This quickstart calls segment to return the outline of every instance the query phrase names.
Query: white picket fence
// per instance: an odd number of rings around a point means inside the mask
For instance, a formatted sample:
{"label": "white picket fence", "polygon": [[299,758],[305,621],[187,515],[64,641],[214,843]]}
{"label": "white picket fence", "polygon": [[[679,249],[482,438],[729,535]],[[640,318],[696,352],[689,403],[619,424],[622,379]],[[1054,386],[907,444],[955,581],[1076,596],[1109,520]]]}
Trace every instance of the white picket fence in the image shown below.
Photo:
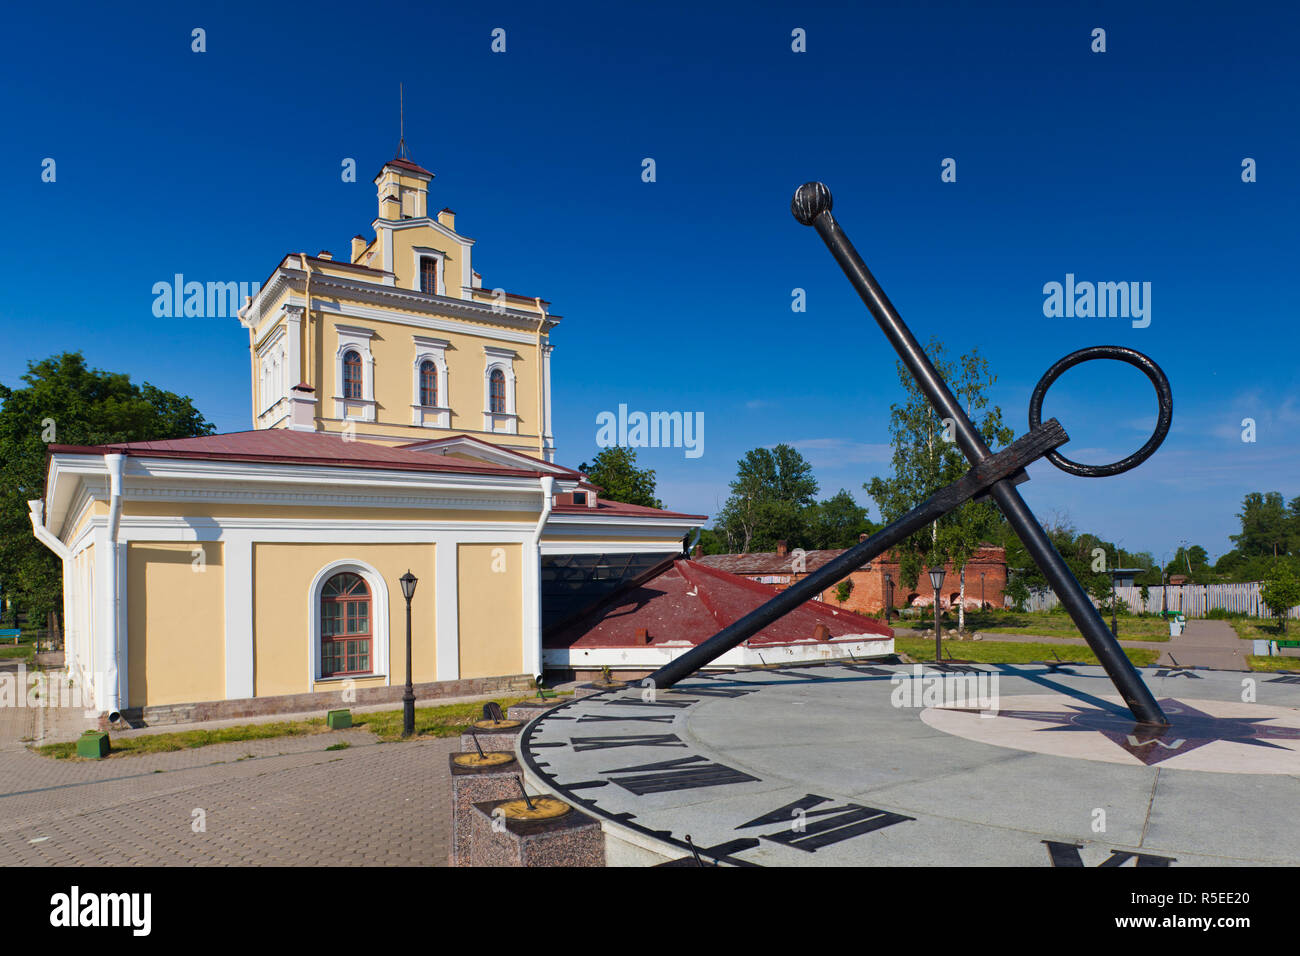
{"label": "white picket fence", "polygon": [[[1156,613],[1166,610],[1181,613],[1188,617],[1202,617],[1210,610],[1221,608],[1230,612],[1261,618],[1273,617],[1260,596],[1261,582],[1223,584],[1167,586],[1148,587],[1148,599],[1143,607],[1140,587],[1121,587],[1116,589],[1116,594],[1125,604],[1131,613]],[[1024,606],[1027,611],[1045,611],[1060,604],[1056,594],[1050,590],[1039,590],[1031,593]],[[1288,618],[1300,618],[1300,605],[1288,610]],[[1012,603],[1009,597],[1005,603],[1010,607]],[[1167,605],[1164,600],[1166,590],[1168,594]]]}

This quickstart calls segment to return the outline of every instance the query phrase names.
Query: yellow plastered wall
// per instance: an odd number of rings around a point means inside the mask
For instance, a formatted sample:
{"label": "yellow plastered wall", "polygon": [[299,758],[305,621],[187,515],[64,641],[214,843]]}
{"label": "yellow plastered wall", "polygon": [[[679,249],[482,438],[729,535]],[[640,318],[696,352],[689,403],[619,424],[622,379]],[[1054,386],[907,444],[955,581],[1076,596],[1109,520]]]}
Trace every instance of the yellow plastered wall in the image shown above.
{"label": "yellow plastered wall", "polygon": [[[405,602],[398,579],[409,569],[419,579],[412,605],[413,681],[424,682],[436,680],[436,611],[435,546],[431,544],[307,544],[255,543],[254,548],[254,613],[255,693],[258,697],[321,691],[338,686],[334,681],[310,683],[312,642],[310,606],[312,582],[323,567],[337,561],[355,561],[373,567],[386,584],[389,610],[388,674],[395,685],[405,681]],[[382,677],[355,679],[358,687],[384,685]],[[372,614],[377,613],[372,596]]]}
{"label": "yellow plastered wall", "polygon": [[129,703],[132,707],[224,699],[225,673],[224,569],[221,543],[165,542],[130,542],[127,557]]}
{"label": "yellow plastered wall", "polygon": [[[537,435],[538,369],[536,345],[495,340],[487,337],[439,331],[435,333],[395,322],[330,317],[324,320],[318,381],[325,383],[317,395],[321,400],[318,410],[324,420],[335,417],[334,397],[343,394],[337,357],[340,345],[336,324],[374,330],[369,346],[374,360],[376,423],[356,422],[357,432],[390,432],[409,435],[408,441],[437,437],[448,432],[421,428],[411,425],[411,405],[415,401],[414,376],[415,346],[412,335],[432,335],[450,342],[444,354],[448,368],[449,430],[497,437],[502,442],[535,444]],[[484,432],[484,414],[487,404],[485,378],[487,359],[483,347],[509,348],[519,356],[512,364],[515,376],[515,411],[518,416],[517,435]],[[340,432],[344,426],[339,421],[323,421],[323,430]]]}
{"label": "yellow plastered wall", "polygon": [[522,548],[517,544],[462,544],[458,546],[459,646],[460,678],[513,675],[523,673],[523,635]]}

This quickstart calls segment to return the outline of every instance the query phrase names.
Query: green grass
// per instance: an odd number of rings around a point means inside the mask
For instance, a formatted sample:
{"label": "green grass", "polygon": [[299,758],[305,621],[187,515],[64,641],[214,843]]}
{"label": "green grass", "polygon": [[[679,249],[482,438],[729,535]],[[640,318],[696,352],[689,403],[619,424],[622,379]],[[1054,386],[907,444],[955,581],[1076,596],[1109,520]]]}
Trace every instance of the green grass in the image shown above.
{"label": "green grass", "polygon": [[[1029,663],[1035,661],[1055,661],[1058,655],[1061,660],[1092,664],[1098,664],[1097,659],[1086,646],[1066,646],[1036,643],[983,641],[962,641],[944,640],[945,655],[950,653],[953,658],[981,663]],[[895,650],[919,660],[934,660],[934,639],[895,636]],[[1153,665],[1160,654],[1156,650],[1124,648],[1124,652],[1135,665],[1140,667]]]}
{"label": "green grass", "polygon": [[31,643],[20,644],[16,646],[8,643],[0,643],[0,658],[11,659],[18,658],[30,662],[34,659],[35,653],[35,645]]}
{"label": "green grass", "polygon": [[1281,656],[1266,656],[1248,655],[1247,660],[1250,670],[1266,672],[1289,671],[1300,673],[1300,658]]}
{"label": "green grass", "polygon": [[[473,723],[482,718],[483,701],[422,708],[417,707],[415,711],[415,737],[444,737],[459,736]],[[353,715],[353,727],[364,727],[384,741],[402,741],[403,711],[399,710],[386,711]],[[531,699],[527,696],[517,696],[497,701],[503,712],[514,704]]]}
{"label": "green grass", "polygon": [[[976,611],[966,614],[966,629],[984,634],[1024,634],[1034,636],[1082,638],[1068,614],[1056,612]],[[1120,640],[1165,641],[1170,640],[1167,622],[1160,618],[1121,614],[1117,617]],[[950,612],[943,615],[943,622],[946,627],[956,627],[956,614]],[[1110,619],[1108,615],[1104,617],[1109,626]]]}
{"label": "green grass", "polygon": [[[305,721],[289,721],[242,725],[205,730],[195,730],[141,735],[132,737],[109,737],[112,741],[109,757],[180,751],[216,744],[292,736],[304,736],[329,732],[322,718],[312,718]],[[36,753],[58,759],[75,758],[76,742],[47,744],[34,749]]]}
{"label": "green grass", "polygon": [[[284,737],[297,737],[330,733],[323,717],[297,721],[285,721],[241,725],[205,730],[166,732],[128,737],[113,737],[109,757],[180,751],[217,744]],[[482,716],[483,701],[415,709],[416,737],[457,737]],[[384,741],[402,741],[403,711],[398,710],[353,714],[353,728],[365,728]],[[77,759],[75,741],[44,745],[34,748],[37,754],[58,759]],[[530,699],[525,695],[497,700],[504,712],[513,704]],[[342,742],[325,748],[329,750],[345,749],[349,744]]]}

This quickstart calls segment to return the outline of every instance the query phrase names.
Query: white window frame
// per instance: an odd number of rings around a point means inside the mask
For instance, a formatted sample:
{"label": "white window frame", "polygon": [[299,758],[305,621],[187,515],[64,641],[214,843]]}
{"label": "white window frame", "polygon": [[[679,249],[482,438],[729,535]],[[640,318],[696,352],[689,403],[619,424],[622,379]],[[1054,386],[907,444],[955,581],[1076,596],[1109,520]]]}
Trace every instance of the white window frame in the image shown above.
{"label": "white window frame", "polygon": [[415,246],[412,250],[413,254],[413,287],[414,291],[420,291],[421,263],[422,258],[436,258],[436,277],[437,287],[442,292],[428,293],[424,294],[447,296],[447,288],[445,274],[445,264],[446,254],[442,251],[426,247]]}
{"label": "white window frame", "polygon": [[259,385],[259,396],[258,423],[260,427],[268,427],[287,414],[287,406],[273,414],[277,406],[287,398],[286,372],[288,363],[286,327],[282,324],[275,328],[257,350],[257,359],[260,378]]}
{"label": "white window frame", "polygon": [[[383,676],[386,685],[392,685],[389,670],[389,600],[386,582],[373,566],[355,559],[341,559],[329,563],[318,571],[309,589],[309,679],[313,685],[322,682],[331,683],[348,679],[370,679]],[[355,573],[366,582],[371,594],[371,671],[363,675],[347,675],[336,677],[321,677],[321,594],[324,584],[335,575],[341,573]]]}
{"label": "white window frame", "polygon": [[[376,421],[377,408],[374,396],[375,379],[374,372],[374,358],[369,346],[375,330],[337,324],[335,328],[339,341],[336,356],[336,371],[335,418],[371,422]],[[356,350],[361,357],[362,375],[362,399],[352,399],[344,397],[344,356],[348,350]]]}
{"label": "white window frame", "polygon": [[[412,424],[417,426],[450,429],[450,413],[448,383],[448,368],[444,352],[450,345],[449,341],[416,335],[412,337],[415,348],[415,356],[412,368]],[[421,404],[420,368],[424,361],[431,361],[435,364],[439,405],[427,406]]]}
{"label": "white window frame", "polygon": [[[497,433],[518,434],[518,417],[516,413],[516,382],[513,364],[519,356],[511,349],[484,346],[485,366],[483,379],[484,423],[484,431]],[[498,369],[503,372],[505,379],[505,389],[506,409],[504,413],[495,413],[491,411],[491,376],[493,371]]]}

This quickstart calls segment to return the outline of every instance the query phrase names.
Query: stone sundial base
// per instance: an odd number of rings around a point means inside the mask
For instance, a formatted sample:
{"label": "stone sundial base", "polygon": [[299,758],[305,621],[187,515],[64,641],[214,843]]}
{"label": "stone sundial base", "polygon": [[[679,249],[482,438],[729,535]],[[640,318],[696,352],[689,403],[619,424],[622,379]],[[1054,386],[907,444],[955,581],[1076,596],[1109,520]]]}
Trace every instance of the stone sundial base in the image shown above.
{"label": "stone sundial base", "polygon": [[529,782],[603,822],[609,865],[654,865],[690,854],[687,833],[706,859],[732,865],[873,865],[1148,866],[1300,864],[1300,832],[1289,825],[1283,809],[1300,805],[1300,675],[1146,668],[1141,674],[1173,723],[1166,731],[1135,725],[1100,667],[1023,665],[827,665],[697,676],[658,694],[636,686],[594,695],[555,708],[527,727],[518,743]]}

